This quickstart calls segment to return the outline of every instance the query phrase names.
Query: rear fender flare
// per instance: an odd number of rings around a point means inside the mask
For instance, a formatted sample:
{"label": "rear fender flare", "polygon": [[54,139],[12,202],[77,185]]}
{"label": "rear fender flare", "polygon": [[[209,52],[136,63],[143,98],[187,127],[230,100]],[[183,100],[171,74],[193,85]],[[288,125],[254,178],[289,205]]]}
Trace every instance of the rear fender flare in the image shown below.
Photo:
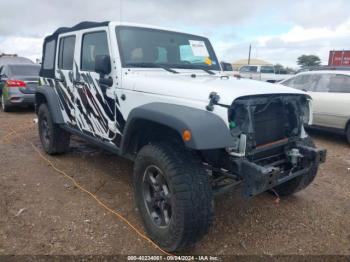
{"label": "rear fender flare", "polygon": [[38,108],[42,102],[42,98],[44,97],[50,111],[54,123],[59,124],[65,124],[64,119],[62,114],[60,105],[57,94],[55,92],[53,88],[49,86],[41,86],[37,88],[35,95],[35,104],[36,111],[37,113]]}

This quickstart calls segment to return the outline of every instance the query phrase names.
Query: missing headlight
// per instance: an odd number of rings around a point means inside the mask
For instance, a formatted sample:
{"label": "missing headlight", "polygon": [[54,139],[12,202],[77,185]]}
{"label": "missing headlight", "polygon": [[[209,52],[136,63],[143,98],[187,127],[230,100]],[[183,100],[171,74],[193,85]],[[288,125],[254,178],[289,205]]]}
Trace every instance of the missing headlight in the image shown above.
{"label": "missing headlight", "polygon": [[312,125],[312,101],[310,97],[309,99],[307,99],[303,105],[302,112],[302,116],[304,126],[305,125]]}
{"label": "missing headlight", "polygon": [[228,111],[228,121],[234,145],[230,150],[240,154],[240,144],[242,135],[246,136],[246,148],[247,152],[259,146],[265,145],[293,137],[299,137],[303,129],[303,123],[310,123],[310,113],[309,98],[303,95],[281,94],[275,95],[253,96],[239,98],[234,102]]}

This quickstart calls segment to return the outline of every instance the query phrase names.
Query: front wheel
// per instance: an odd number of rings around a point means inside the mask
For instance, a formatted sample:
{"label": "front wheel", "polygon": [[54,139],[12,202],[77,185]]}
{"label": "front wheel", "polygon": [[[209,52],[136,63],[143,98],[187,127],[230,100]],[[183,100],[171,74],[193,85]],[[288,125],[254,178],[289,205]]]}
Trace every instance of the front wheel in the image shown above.
{"label": "front wheel", "polygon": [[70,134],[61,128],[56,124],[52,120],[50,112],[46,104],[41,104],[38,111],[38,126],[40,139],[43,147],[46,153],[52,155],[57,154],[61,154],[65,152],[69,149]]}
{"label": "front wheel", "polygon": [[212,191],[208,175],[197,155],[180,145],[176,145],[172,147],[166,144],[160,144],[152,145],[150,144],[143,147],[138,154],[135,161],[134,172],[134,187],[136,203],[145,226],[146,230],[150,236],[159,246],[168,251],[175,251],[192,245],[207,233],[212,221],[213,211],[213,198]]}

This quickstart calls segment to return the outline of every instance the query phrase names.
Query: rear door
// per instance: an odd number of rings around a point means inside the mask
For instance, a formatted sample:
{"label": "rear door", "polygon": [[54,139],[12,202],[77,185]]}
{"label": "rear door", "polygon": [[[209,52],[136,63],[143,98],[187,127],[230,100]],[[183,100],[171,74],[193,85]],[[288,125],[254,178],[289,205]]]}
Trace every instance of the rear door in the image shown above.
{"label": "rear door", "polygon": [[76,35],[71,33],[68,34],[60,35],[58,41],[58,48],[57,55],[56,64],[55,68],[58,68],[55,72],[56,88],[57,93],[60,98],[61,103],[61,107],[63,107],[62,113],[66,122],[67,122],[73,126],[76,126],[75,108],[76,108],[75,100],[76,92],[73,85],[73,77],[75,70],[74,66],[76,45]]}
{"label": "rear door", "polygon": [[314,105],[314,124],[322,126],[340,129],[344,129],[346,124],[350,117],[350,76],[334,73],[336,74],[322,74],[318,83],[313,93]]}
{"label": "rear door", "polygon": [[[107,142],[111,142],[119,146],[120,134],[119,129],[117,129],[115,112],[116,108],[116,89],[117,81],[116,70],[111,70],[111,74],[100,76],[95,70],[95,64],[96,56],[101,55],[108,55],[111,59],[110,41],[108,31],[104,29],[87,30],[81,33],[80,37],[81,45],[79,65],[77,67],[77,74],[74,80],[74,86],[77,91],[76,102],[77,106],[76,115],[77,122],[79,127],[83,132]],[[108,79],[112,79],[112,85],[108,86],[99,82],[100,78]],[[113,65],[111,60],[112,68]]]}

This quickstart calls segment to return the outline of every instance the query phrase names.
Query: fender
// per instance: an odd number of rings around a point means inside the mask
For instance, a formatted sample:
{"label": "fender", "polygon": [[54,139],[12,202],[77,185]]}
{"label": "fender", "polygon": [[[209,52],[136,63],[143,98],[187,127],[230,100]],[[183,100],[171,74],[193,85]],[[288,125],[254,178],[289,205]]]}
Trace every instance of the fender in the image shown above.
{"label": "fender", "polygon": [[132,137],[132,132],[136,125],[137,120],[147,120],[170,127],[178,132],[181,137],[184,130],[189,130],[193,136],[189,141],[185,141],[185,145],[190,148],[198,150],[215,149],[233,146],[233,140],[228,127],[220,117],[210,112],[194,108],[172,104],[162,103],[151,103],[133,109],[129,115],[123,132],[124,136],[121,142],[121,153],[126,152],[127,147]]}
{"label": "fender", "polygon": [[37,88],[35,94],[35,103],[36,113],[38,109],[38,107],[42,102],[40,97],[44,95],[46,102],[48,106],[53,119],[53,122],[57,124],[63,124],[65,123],[61,112],[61,106],[58,99],[57,95],[52,87],[51,87],[47,85],[44,85]]}

